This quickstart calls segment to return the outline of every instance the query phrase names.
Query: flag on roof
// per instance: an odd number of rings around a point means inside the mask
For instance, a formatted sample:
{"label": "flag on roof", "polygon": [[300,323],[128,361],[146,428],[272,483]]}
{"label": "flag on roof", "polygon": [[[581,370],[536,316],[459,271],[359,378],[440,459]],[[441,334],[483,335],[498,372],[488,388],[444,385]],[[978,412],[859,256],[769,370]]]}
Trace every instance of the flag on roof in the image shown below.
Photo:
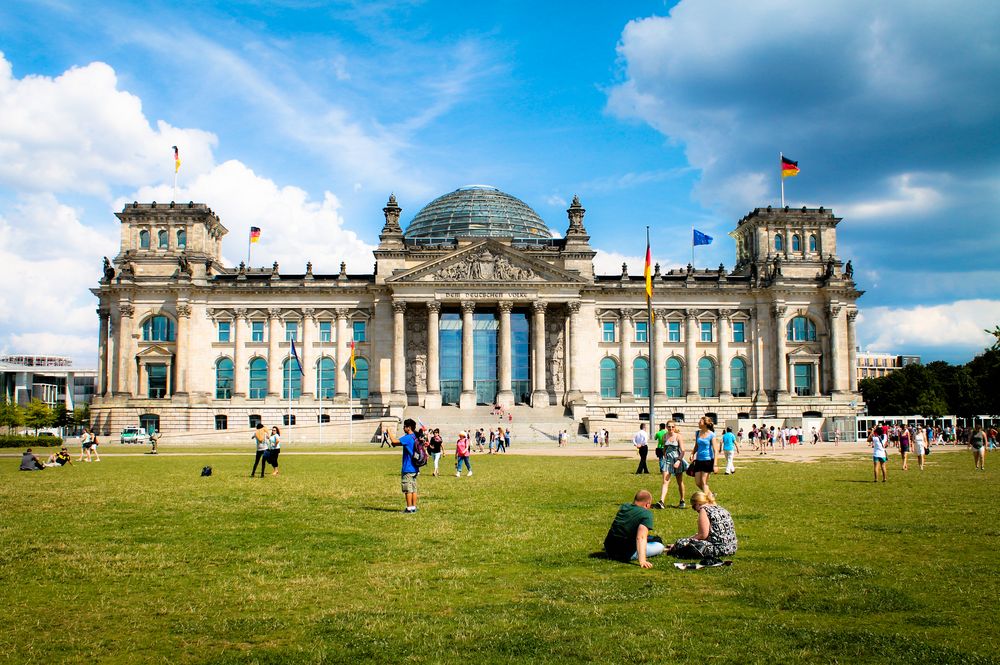
{"label": "flag on roof", "polygon": [[172,147],[174,152],[175,164],[175,174],[178,172],[181,165],[181,161],[179,157],[179,151],[176,145]]}
{"label": "flag on roof", "polygon": [[258,242],[261,234],[261,230],[259,227],[251,226],[250,229],[250,242],[254,243]]}
{"label": "flag on roof", "polygon": [[783,156],[781,158],[781,171],[782,177],[790,177],[798,175],[799,171],[798,162]]}
{"label": "flag on roof", "polygon": [[693,246],[708,245],[712,243],[713,239],[712,237],[695,229],[693,231]]}

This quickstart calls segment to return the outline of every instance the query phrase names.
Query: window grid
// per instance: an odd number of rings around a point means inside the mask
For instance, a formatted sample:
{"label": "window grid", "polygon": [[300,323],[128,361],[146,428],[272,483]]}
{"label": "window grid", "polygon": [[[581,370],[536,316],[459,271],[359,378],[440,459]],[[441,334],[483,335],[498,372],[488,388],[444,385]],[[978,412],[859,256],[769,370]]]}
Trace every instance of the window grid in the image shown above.
{"label": "window grid", "polygon": [[668,322],[668,342],[681,342],[681,326],[680,322],[676,321]]}
{"label": "window grid", "polygon": [[615,342],[615,322],[603,322],[602,327],[602,342]]}
{"label": "window grid", "polygon": [[635,326],[635,342],[648,343],[648,322],[637,322]]}
{"label": "window grid", "polygon": [[745,322],[739,321],[733,323],[733,342],[740,343],[745,342]]}
{"label": "window grid", "polygon": [[253,321],[251,324],[251,342],[264,342],[264,321]]}
{"label": "window grid", "polygon": [[352,325],[353,335],[353,341],[357,343],[366,342],[366,321],[354,321]]}
{"label": "window grid", "polygon": [[713,328],[711,322],[701,322],[701,342],[713,342]]}
{"label": "window grid", "polygon": [[218,322],[218,342],[222,343],[226,343],[230,342],[231,330],[231,322]]}

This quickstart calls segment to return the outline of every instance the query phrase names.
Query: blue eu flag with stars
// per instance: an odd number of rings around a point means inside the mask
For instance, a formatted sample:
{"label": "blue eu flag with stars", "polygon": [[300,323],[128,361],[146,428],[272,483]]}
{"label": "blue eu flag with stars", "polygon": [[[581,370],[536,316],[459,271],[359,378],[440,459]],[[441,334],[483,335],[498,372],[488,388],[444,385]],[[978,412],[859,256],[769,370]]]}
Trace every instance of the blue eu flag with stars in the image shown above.
{"label": "blue eu flag with stars", "polygon": [[693,231],[693,246],[708,245],[712,243],[713,239],[712,237],[695,229]]}

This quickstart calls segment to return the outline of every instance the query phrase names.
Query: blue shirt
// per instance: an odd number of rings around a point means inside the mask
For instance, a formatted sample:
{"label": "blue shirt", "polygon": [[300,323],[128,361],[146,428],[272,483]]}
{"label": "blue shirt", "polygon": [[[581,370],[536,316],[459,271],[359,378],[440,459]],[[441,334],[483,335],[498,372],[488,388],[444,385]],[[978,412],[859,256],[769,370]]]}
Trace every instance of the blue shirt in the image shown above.
{"label": "blue shirt", "polygon": [[736,439],[734,434],[730,432],[724,433],[722,438],[724,451],[731,451],[735,449],[735,445]]}
{"label": "blue shirt", "polygon": [[402,460],[401,473],[417,473],[418,471],[414,465],[412,459],[415,441],[415,434],[406,434],[399,439],[403,449]]}
{"label": "blue shirt", "polygon": [[707,432],[706,436],[703,438],[699,436],[696,439],[696,460],[712,460],[715,456],[712,442],[716,435],[714,432]]}

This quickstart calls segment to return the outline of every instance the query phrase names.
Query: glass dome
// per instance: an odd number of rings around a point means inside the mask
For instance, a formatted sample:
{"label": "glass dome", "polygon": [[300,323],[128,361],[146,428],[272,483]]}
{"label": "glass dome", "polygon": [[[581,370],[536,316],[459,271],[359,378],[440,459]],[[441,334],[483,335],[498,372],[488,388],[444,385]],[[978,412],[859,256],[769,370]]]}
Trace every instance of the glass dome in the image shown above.
{"label": "glass dome", "polygon": [[551,232],[534,210],[520,200],[491,186],[483,185],[469,185],[435,199],[417,213],[403,235],[410,240],[435,238],[448,239],[460,237],[511,237],[521,240],[541,239],[548,240],[552,238]]}

